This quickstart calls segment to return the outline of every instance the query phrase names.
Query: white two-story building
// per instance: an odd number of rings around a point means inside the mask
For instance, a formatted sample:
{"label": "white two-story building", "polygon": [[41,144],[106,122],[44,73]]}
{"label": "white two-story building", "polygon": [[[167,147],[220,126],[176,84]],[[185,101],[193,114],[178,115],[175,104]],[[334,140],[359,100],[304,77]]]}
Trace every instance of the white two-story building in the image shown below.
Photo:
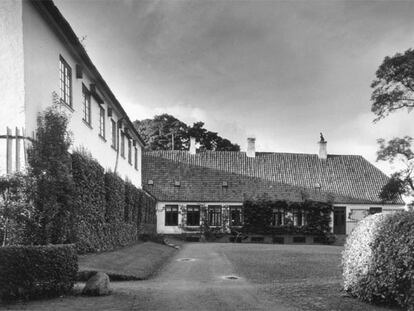
{"label": "white two-story building", "polygon": [[37,125],[37,116],[55,101],[63,112],[69,117],[69,129],[72,133],[73,148],[84,148],[92,154],[104,168],[115,171],[124,179],[129,179],[136,187],[141,187],[141,159],[143,142],[123,108],[93,63],[68,22],[62,15],[52,1],[18,0],[1,0],[0,5],[0,88],[1,92],[0,101],[0,174],[10,173],[24,168],[27,138],[34,138]]}

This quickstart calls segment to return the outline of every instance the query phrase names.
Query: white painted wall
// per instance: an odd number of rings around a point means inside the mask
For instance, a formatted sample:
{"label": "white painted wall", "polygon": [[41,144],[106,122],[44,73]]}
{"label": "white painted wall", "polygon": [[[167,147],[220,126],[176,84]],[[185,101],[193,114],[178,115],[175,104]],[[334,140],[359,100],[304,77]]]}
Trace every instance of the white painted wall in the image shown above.
{"label": "white painted wall", "polygon": [[[10,127],[14,130],[16,126],[21,129],[25,124],[24,101],[24,68],[23,45],[22,1],[12,0],[2,0],[0,3],[0,86],[1,93],[0,100],[0,135],[6,134],[6,127]],[[6,139],[0,139],[0,175],[6,173]],[[12,154],[14,159],[15,154],[14,151]]]}
{"label": "white painted wall", "polygon": [[[335,204],[334,206],[346,206],[346,234],[349,235],[356,226],[359,220],[361,220],[364,216],[364,211],[367,212],[369,211],[370,207],[381,207],[383,212],[383,213],[387,213],[404,210],[405,206],[403,205],[378,204],[377,204]],[[333,229],[333,219],[331,222],[331,226]]]}
{"label": "white painted wall", "polygon": [[[82,83],[88,88],[94,77],[85,69],[82,79],[76,79],[76,64],[81,62],[65,41],[61,34],[57,33],[44,19],[29,1],[9,0],[1,0],[0,5],[0,38],[1,57],[0,62],[0,89],[6,94],[1,96],[1,104],[2,112],[0,118],[0,135],[6,125],[25,127],[27,136],[33,136],[37,125],[37,115],[52,104],[52,96],[53,92],[59,95],[59,55],[63,57],[72,69],[72,96],[73,110],[62,104],[60,108],[69,118],[69,128],[73,136],[73,150],[82,147],[92,154],[105,169],[114,171],[116,166],[118,174],[124,179],[129,179],[136,187],[141,187],[141,170],[142,148],[137,141],[138,155],[138,171],[134,167],[134,152],[132,152],[132,165],[127,162],[127,143],[126,147],[126,159],[119,156],[117,162],[117,152],[111,146],[111,124],[107,112],[108,107],[114,108],[112,104],[104,94],[100,93],[105,102],[103,106],[106,113],[105,125],[106,141],[99,137],[99,106],[95,100],[91,98],[91,127],[87,126],[83,120]],[[113,119],[117,122],[121,115],[117,110],[113,109]],[[0,157],[0,170],[5,167],[6,160]],[[5,151],[0,150],[1,157],[5,157]]]}

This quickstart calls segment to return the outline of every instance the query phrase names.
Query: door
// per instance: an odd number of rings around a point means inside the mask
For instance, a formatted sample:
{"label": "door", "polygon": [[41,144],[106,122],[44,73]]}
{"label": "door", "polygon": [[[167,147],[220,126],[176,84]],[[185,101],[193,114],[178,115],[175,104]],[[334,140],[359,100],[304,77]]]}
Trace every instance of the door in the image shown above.
{"label": "door", "polygon": [[333,228],[334,230],[334,234],[341,235],[347,234],[346,233],[346,207],[334,207],[334,224]]}

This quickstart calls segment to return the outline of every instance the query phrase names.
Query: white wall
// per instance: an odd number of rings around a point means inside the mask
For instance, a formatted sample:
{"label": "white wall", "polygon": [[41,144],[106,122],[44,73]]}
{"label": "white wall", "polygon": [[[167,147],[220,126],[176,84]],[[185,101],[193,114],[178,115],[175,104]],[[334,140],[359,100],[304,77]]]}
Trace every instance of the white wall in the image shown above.
{"label": "white wall", "polygon": [[[14,132],[15,127],[23,128],[25,124],[24,103],[24,69],[23,46],[23,33],[22,10],[22,5],[21,1],[11,0],[1,0],[0,3],[0,86],[1,93],[0,98],[0,135],[6,134],[6,127],[11,127]],[[6,139],[0,139],[0,175],[6,173]]]}
{"label": "white wall", "polygon": [[[92,75],[86,70],[83,71],[83,78],[76,79],[76,64],[81,64],[80,60],[68,46],[61,35],[57,34],[50,25],[48,25],[31,3],[23,0],[23,22],[25,71],[25,104],[26,118],[25,126],[28,133],[33,133],[37,127],[36,120],[38,113],[52,104],[52,93],[60,94],[59,85],[59,57],[62,56],[72,69],[72,110],[62,103],[61,108],[70,119],[69,128],[73,136],[73,150],[83,146],[106,169],[114,171],[117,160],[117,153],[111,146],[111,124],[107,112],[109,106],[113,107],[109,100],[100,92],[100,96],[104,99],[106,141],[99,137],[99,106],[92,96],[91,103],[91,127],[87,126],[83,120],[82,83],[89,89],[90,84],[93,79]],[[117,173],[124,179],[129,179],[136,187],[141,187],[141,146],[137,144],[139,153],[138,170],[134,170],[133,161],[131,166],[126,158],[118,157]],[[121,114],[114,109],[112,118],[117,122]]]}
{"label": "white wall", "polygon": [[[349,235],[358,223],[358,220],[361,220],[365,215],[366,217],[368,210],[369,212],[370,207],[381,207],[383,213],[387,213],[404,210],[404,205],[377,204],[376,204],[335,204],[334,206],[346,206],[346,234]],[[333,228],[332,224],[331,225]]]}

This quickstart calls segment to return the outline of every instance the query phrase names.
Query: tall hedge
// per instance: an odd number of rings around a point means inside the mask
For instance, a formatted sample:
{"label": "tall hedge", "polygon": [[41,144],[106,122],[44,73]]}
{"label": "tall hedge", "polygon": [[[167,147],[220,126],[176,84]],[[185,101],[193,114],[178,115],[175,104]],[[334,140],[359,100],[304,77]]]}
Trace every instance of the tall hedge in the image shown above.
{"label": "tall hedge", "polygon": [[125,182],[117,175],[111,172],[106,173],[96,160],[84,152],[74,152],[72,156],[73,175],[75,186],[75,211],[76,223],[75,227],[77,248],[79,253],[83,253],[107,250],[122,246],[128,245],[138,240],[139,236],[148,228],[155,231],[155,200],[129,182]]}
{"label": "tall hedge", "polygon": [[74,285],[78,268],[76,250],[73,244],[71,245],[67,244],[65,245],[31,246],[9,246],[0,248],[0,300],[9,300],[19,298],[23,298],[27,299],[32,298],[58,296],[69,292]]}
{"label": "tall hedge", "polygon": [[343,254],[343,273],[345,290],[356,297],[369,302],[395,304],[413,311],[414,309],[414,212],[397,212],[390,214],[381,214],[370,216],[361,221],[348,238]]}

